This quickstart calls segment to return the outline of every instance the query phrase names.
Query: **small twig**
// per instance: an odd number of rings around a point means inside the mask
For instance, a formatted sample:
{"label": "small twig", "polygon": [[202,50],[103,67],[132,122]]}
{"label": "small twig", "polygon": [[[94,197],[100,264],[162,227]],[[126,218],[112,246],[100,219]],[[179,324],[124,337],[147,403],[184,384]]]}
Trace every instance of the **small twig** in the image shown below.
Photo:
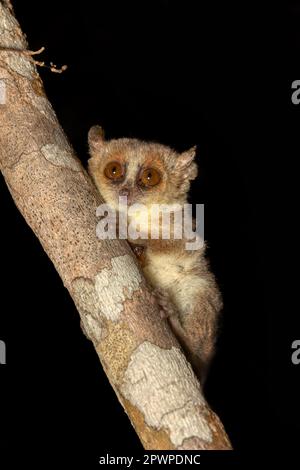
{"label": "small twig", "polygon": [[15,48],[8,47],[4,47],[0,46],[0,51],[9,52],[14,52],[30,56],[36,55],[42,53],[45,49],[45,47],[44,46],[39,49],[40,50],[34,51],[26,50]]}
{"label": "small twig", "polygon": [[0,51],[18,53],[27,56],[29,60],[35,64],[35,65],[49,69],[51,72],[56,73],[60,73],[64,72],[67,68],[67,65],[63,65],[62,67],[58,68],[57,67],[53,62],[50,62],[50,65],[46,65],[44,61],[38,61],[32,58],[32,56],[40,54],[45,50],[44,46],[39,49],[40,50],[34,51],[30,51],[30,50],[6,47],[1,47],[0,45]]}
{"label": "small twig", "polygon": [[27,54],[31,56],[40,54],[41,53],[45,50],[45,48],[43,45],[39,50],[35,51],[31,51],[25,50],[24,52],[27,56]]}

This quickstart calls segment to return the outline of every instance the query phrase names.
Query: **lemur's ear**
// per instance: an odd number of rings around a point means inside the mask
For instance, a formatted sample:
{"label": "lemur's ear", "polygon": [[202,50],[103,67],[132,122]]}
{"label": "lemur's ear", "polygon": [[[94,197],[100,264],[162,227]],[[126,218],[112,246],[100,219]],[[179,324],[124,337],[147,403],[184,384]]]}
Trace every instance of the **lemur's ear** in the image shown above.
{"label": "lemur's ear", "polygon": [[179,155],[176,162],[176,166],[178,166],[178,168],[187,168],[193,161],[196,155],[196,146],[195,146],[190,149],[186,151],[185,151]]}
{"label": "lemur's ear", "polygon": [[197,174],[197,166],[195,162],[194,163],[194,159],[196,155],[196,146],[195,146],[190,149],[182,153],[177,157],[176,164],[176,168],[177,170],[182,172],[184,177],[191,180],[192,179],[196,178]]}
{"label": "lemur's ear", "polygon": [[88,133],[88,142],[90,150],[91,151],[97,152],[99,149],[100,151],[103,146],[105,141],[104,135],[104,131],[101,126],[97,125],[91,127]]}

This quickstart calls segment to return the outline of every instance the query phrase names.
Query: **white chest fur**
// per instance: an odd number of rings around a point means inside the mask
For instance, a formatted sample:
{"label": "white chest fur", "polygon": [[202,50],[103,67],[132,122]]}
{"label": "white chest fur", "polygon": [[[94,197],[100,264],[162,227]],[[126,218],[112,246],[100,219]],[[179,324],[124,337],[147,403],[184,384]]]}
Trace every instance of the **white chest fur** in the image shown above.
{"label": "white chest fur", "polygon": [[147,259],[147,263],[144,269],[144,273],[146,278],[153,287],[163,289],[167,291],[177,308],[182,312],[188,313],[194,300],[195,296],[201,289],[205,288],[206,281],[202,278],[193,270],[200,261],[199,257],[196,253],[186,252],[176,254],[164,253],[150,253]]}

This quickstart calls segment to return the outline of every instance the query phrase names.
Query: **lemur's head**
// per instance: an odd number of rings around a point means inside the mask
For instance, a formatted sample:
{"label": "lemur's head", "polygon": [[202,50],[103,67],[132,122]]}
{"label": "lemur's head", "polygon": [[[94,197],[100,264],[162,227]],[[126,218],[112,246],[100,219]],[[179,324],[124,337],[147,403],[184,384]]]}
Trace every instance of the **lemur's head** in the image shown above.
{"label": "lemur's head", "polygon": [[197,166],[194,160],[196,151],[195,147],[182,153],[178,153],[168,147],[155,143],[148,143],[135,139],[123,138],[106,141],[104,137],[104,132],[100,126],[93,126],[88,133],[88,139],[90,155],[89,163],[89,172],[106,203],[117,209],[118,207],[119,196],[127,196],[128,206],[137,203],[149,206],[153,204],[172,204],[177,203],[182,204],[186,201],[190,183],[197,175]]}

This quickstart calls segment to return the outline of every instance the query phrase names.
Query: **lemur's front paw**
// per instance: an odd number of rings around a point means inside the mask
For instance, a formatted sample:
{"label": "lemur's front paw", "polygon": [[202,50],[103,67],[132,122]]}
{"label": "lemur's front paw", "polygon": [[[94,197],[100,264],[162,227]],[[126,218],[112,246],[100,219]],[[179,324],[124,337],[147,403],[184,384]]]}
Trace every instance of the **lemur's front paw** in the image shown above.
{"label": "lemur's front paw", "polygon": [[166,291],[162,290],[164,289],[155,288],[154,290],[154,294],[158,303],[160,307],[160,312],[161,318],[167,318],[171,316],[173,316],[177,314],[176,309],[172,303],[169,296]]}
{"label": "lemur's front paw", "polygon": [[143,256],[144,252],[144,247],[140,245],[137,245],[132,247],[134,254],[139,258],[141,258]]}

